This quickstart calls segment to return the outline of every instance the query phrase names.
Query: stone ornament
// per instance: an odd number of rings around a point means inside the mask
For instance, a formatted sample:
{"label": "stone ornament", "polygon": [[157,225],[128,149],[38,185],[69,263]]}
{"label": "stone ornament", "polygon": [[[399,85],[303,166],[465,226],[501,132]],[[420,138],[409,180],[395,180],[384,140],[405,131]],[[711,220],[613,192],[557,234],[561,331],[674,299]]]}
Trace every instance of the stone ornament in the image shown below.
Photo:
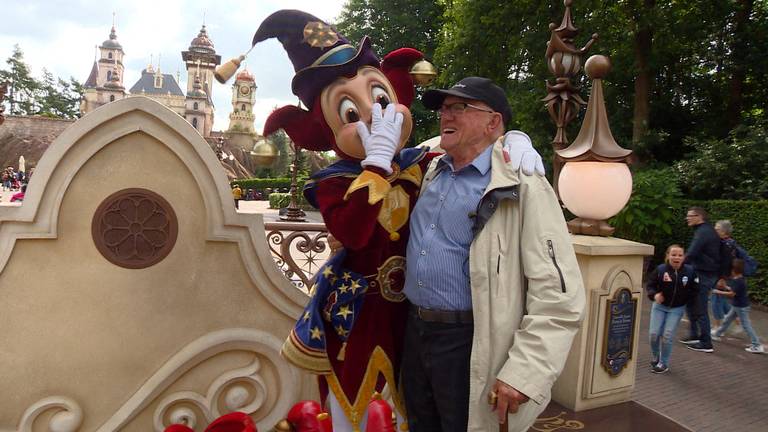
{"label": "stone ornament", "polygon": [[163,197],[149,190],[137,188],[120,190],[106,198],[95,211],[92,222],[92,237],[99,252],[109,261],[118,266],[131,269],[140,269],[149,267],[163,260],[172,250],[176,241],[178,232],[178,220],[172,207]]}

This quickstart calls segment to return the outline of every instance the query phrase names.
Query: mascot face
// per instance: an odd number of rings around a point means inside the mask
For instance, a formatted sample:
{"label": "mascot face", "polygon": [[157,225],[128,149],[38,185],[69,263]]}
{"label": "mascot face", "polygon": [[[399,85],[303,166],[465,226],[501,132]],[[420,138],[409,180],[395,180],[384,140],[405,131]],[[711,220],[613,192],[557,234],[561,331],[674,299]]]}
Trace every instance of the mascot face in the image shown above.
{"label": "mascot face", "polygon": [[357,74],[351,78],[341,77],[323,89],[320,98],[323,116],[335,137],[337,151],[341,152],[340,156],[346,156],[357,159],[365,159],[365,152],[361,140],[357,132],[355,122],[362,121],[370,127],[372,104],[379,103],[384,107],[390,103],[396,104],[396,111],[402,113],[404,118],[398,151],[404,146],[412,130],[413,123],[410,111],[405,105],[398,104],[397,96],[389,81],[379,69],[369,66],[365,66],[357,70]]}

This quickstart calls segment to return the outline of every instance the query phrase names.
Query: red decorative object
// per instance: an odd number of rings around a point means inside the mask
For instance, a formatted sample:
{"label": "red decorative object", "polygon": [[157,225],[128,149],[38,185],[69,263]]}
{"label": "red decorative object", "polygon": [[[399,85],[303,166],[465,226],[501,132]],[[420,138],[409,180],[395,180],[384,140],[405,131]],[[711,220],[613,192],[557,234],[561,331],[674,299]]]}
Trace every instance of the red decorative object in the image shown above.
{"label": "red decorative object", "polygon": [[[257,432],[257,429],[251,417],[244,413],[240,412],[233,412],[222,416],[213,421],[205,430],[205,432]],[[194,432],[194,430],[185,425],[178,424],[174,424],[165,428],[163,432]]]}
{"label": "red decorative object", "polygon": [[169,203],[159,195],[149,190],[136,188],[122,190],[111,195],[102,202],[95,212],[92,221],[92,237],[99,252],[108,260],[118,266],[131,269],[140,269],[154,265],[166,257],[172,250],[178,234],[178,223],[175,213]]}

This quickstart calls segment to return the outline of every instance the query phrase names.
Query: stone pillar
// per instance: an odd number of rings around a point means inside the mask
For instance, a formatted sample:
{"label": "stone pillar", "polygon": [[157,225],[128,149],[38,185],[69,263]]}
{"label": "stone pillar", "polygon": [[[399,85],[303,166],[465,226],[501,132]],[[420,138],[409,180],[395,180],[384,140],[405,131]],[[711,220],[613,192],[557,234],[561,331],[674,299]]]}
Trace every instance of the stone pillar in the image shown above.
{"label": "stone pillar", "polygon": [[586,315],[580,331],[573,343],[564,371],[552,389],[553,400],[576,412],[616,404],[630,400],[630,394],[634,387],[638,346],[647,347],[647,341],[638,341],[643,291],[642,283],[643,257],[653,254],[653,246],[617,238],[575,235],[572,239],[586,290],[587,306]]}

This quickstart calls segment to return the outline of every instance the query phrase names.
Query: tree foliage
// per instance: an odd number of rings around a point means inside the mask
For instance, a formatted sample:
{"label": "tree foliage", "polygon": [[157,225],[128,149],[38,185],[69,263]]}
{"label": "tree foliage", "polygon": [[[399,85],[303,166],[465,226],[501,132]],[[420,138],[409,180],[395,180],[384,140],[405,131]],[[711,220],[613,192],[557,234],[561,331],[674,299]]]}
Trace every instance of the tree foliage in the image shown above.
{"label": "tree foliage", "polygon": [[687,196],[696,199],[750,199],[755,200],[768,199],[768,123],[764,122],[753,126],[739,125],[724,139],[707,137],[699,138],[689,137],[686,144],[696,150],[688,158],[677,163],[675,167],[680,177],[681,183]]}
{"label": "tree foliage", "polygon": [[79,105],[83,92],[83,86],[71,76],[68,81],[55,77],[44,68],[42,79],[39,80],[32,76],[29,66],[25,63],[22,50],[16,45],[12,54],[7,60],[8,69],[0,69],[0,81],[9,83],[6,101],[9,108],[8,113],[12,115],[39,115],[63,118],[79,118]]}
{"label": "tree foliage", "polygon": [[[605,81],[605,99],[612,131],[619,144],[633,150],[640,167],[670,166],[692,154],[694,162],[681,164],[678,168],[702,168],[694,160],[706,160],[704,146],[717,147],[722,154],[732,155],[750,139],[737,139],[732,133],[742,124],[765,123],[768,119],[765,103],[768,98],[768,55],[768,0],[712,0],[705,2],[686,2],[667,0],[578,0],[572,6],[573,20],[580,33],[573,42],[576,47],[582,47],[593,32],[599,34],[599,40],[588,53],[609,55],[613,67]],[[516,0],[504,2],[488,0],[393,1],[375,0],[349,0],[338,26],[353,37],[370,34],[376,46],[387,50],[410,45],[425,50],[440,71],[436,86],[446,88],[465,76],[476,75],[491,78],[507,91],[513,111],[510,127],[526,131],[545,158],[549,159],[554,127],[541,100],[546,94],[544,81],[553,78],[547,68],[544,56],[550,35],[549,23],[560,24],[564,11],[563,1]],[[754,177],[737,187],[714,188],[711,197],[736,193],[741,197],[764,196],[760,177]],[[418,113],[415,133],[435,132],[436,119],[415,103]],[[580,126],[582,114],[570,124],[567,134],[572,140]],[[581,75],[582,95],[586,100],[590,86],[587,79]],[[744,175],[755,176],[757,172],[750,168],[739,168]],[[683,189],[701,196],[690,183],[685,183]]]}

